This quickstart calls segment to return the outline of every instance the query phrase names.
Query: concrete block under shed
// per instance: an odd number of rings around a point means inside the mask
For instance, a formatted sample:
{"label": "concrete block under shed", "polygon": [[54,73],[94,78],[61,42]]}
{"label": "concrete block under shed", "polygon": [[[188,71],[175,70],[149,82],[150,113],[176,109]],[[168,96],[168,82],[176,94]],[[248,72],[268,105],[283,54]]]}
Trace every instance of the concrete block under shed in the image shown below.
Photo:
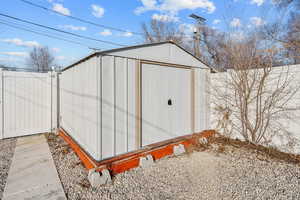
{"label": "concrete block under shed", "polygon": [[154,163],[153,158],[151,154],[150,154],[145,157],[141,157],[139,162],[139,166],[143,168],[146,168],[150,166]]}
{"label": "concrete block under shed", "polygon": [[173,147],[173,149],[174,155],[177,156],[182,154],[185,153],[185,148],[183,144],[180,144]]}
{"label": "concrete block under shed", "polygon": [[90,169],[88,175],[88,179],[92,187],[95,187],[106,184],[111,182],[111,177],[109,171],[106,169],[102,170],[101,173],[100,175],[100,173],[95,171],[95,169]]}

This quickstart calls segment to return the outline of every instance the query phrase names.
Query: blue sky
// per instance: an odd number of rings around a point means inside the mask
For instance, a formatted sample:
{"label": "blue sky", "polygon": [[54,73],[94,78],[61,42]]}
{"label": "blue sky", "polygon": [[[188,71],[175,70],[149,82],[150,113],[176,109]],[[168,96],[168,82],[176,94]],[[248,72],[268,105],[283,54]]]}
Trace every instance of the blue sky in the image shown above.
{"label": "blue sky", "polygon": [[[275,15],[272,0],[83,0],[28,0],[30,1],[56,11],[97,23],[125,30],[129,32],[119,32],[109,29],[105,29],[73,20],[29,5],[19,0],[2,0],[1,4],[0,13],[1,13],[71,32],[99,39],[127,45],[133,45],[143,42],[142,36],[133,34],[131,32],[141,32],[141,23],[148,22],[153,18],[165,21],[174,21],[179,26],[183,27],[188,34],[192,28],[194,21],[188,17],[190,13],[195,13],[204,17],[207,19],[207,25],[223,31],[231,31],[239,35],[243,34],[242,30],[256,28],[268,23],[273,20]],[[14,67],[25,67],[27,54],[34,46],[48,46],[56,58],[56,62],[60,65],[65,66],[88,54],[92,51],[89,47],[104,49],[118,48],[118,46],[92,41],[80,39],[22,23],[0,16],[0,23],[3,22],[28,28],[32,30],[45,33],[78,42],[82,43],[86,46],[81,46],[19,30],[0,24],[0,63],[7,64]]]}

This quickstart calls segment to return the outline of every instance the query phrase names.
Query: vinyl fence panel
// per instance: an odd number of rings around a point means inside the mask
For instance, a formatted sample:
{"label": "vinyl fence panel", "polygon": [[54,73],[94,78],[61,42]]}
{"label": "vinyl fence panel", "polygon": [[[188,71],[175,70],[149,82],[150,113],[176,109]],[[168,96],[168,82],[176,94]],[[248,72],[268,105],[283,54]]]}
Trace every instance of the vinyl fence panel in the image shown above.
{"label": "vinyl fence panel", "polygon": [[1,125],[3,138],[7,138],[28,135],[39,133],[50,132],[53,126],[51,116],[52,118],[52,79],[51,74],[47,73],[28,72],[8,71],[2,71],[1,82],[2,116]]}

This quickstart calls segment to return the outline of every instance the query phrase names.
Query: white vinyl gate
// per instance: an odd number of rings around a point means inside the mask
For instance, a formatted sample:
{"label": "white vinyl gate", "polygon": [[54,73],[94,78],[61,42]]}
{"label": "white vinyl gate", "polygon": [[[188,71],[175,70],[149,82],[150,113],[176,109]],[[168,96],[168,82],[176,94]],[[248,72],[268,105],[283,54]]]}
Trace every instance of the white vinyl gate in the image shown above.
{"label": "white vinyl gate", "polygon": [[1,131],[0,138],[7,138],[41,133],[50,132],[55,126],[56,118],[55,114],[56,110],[55,106],[57,101],[53,102],[56,97],[56,76],[49,73],[28,72],[8,71],[2,70],[0,78],[1,79],[0,83],[1,87],[0,94],[0,99],[1,103],[0,110],[0,127]]}

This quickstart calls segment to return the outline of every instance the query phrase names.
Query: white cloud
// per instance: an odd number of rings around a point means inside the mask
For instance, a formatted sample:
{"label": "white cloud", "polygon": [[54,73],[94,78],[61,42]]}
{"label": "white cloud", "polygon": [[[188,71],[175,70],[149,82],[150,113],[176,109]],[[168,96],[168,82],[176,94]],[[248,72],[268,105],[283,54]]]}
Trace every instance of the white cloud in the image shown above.
{"label": "white cloud", "polygon": [[41,45],[38,42],[34,41],[24,41],[18,38],[13,38],[15,39],[4,39],[1,41],[8,43],[13,44],[17,46],[30,47],[37,47]]}
{"label": "white cloud", "polygon": [[157,10],[157,0],[140,0],[143,5],[143,6],[136,8],[134,12],[137,14],[140,14],[147,11],[152,10]]}
{"label": "white cloud", "polygon": [[217,24],[221,23],[221,20],[217,19],[215,19],[214,21],[213,19],[213,24]]}
{"label": "white cloud", "polygon": [[251,0],[250,4],[251,3],[252,4],[256,4],[257,6],[261,6],[264,2],[264,0]]}
{"label": "white cloud", "polygon": [[64,15],[70,16],[71,14],[70,10],[69,9],[64,7],[63,5],[58,3],[54,3],[53,6],[52,10],[53,9],[55,11]]}
{"label": "white cloud", "polygon": [[185,9],[194,10],[200,8],[204,9],[205,10],[209,13],[210,13],[214,12],[216,8],[213,2],[209,0],[140,0],[143,5],[143,6],[138,7],[134,10],[135,14],[140,14],[147,11],[154,10],[169,12],[175,14],[180,11]]}
{"label": "white cloud", "polygon": [[58,60],[65,60],[67,58],[64,56],[56,56],[55,58]]}
{"label": "white cloud", "polygon": [[100,31],[100,35],[104,36],[108,36],[112,35],[112,32],[108,29],[104,29],[101,33]]}
{"label": "white cloud", "polygon": [[20,57],[24,57],[28,56],[28,53],[26,52],[0,52],[1,55],[15,56]]}
{"label": "white cloud", "polygon": [[129,31],[128,31],[123,34],[122,35],[122,36],[127,37],[131,37],[133,34]]}
{"label": "white cloud", "polygon": [[50,3],[59,2],[63,2],[65,0],[46,0]]}
{"label": "white cloud", "polygon": [[152,17],[152,19],[164,22],[178,22],[179,20],[179,18],[175,16],[171,15],[163,14],[153,14]]}
{"label": "white cloud", "polygon": [[230,26],[233,27],[238,27],[242,26],[241,22],[239,18],[233,18],[231,22],[230,21]]}
{"label": "white cloud", "polygon": [[265,25],[266,23],[262,18],[258,17],[251,17],[250,20],[252,24],[258,27],[259,26]]}
{"label": "white cloud", "polygon": [[101,6],[93,4],[94,5],[91,5],[93,11],[92,12],[92,13],[95,17],[100,18],[103,16],[105,11],[104,8],[101,7]]}
{"label": "white cloud", "polygon": [[55,48],[55,47],[51,49],[52,51],[56,53],[60,52],[60,49],[59,48]]}
{"label": "white cloud", "polygon": [[85,31],[88,29],[86,27],[82,26],[67,25],[65,25],[61,27],[63,27],[63,28],[76,31]]}

